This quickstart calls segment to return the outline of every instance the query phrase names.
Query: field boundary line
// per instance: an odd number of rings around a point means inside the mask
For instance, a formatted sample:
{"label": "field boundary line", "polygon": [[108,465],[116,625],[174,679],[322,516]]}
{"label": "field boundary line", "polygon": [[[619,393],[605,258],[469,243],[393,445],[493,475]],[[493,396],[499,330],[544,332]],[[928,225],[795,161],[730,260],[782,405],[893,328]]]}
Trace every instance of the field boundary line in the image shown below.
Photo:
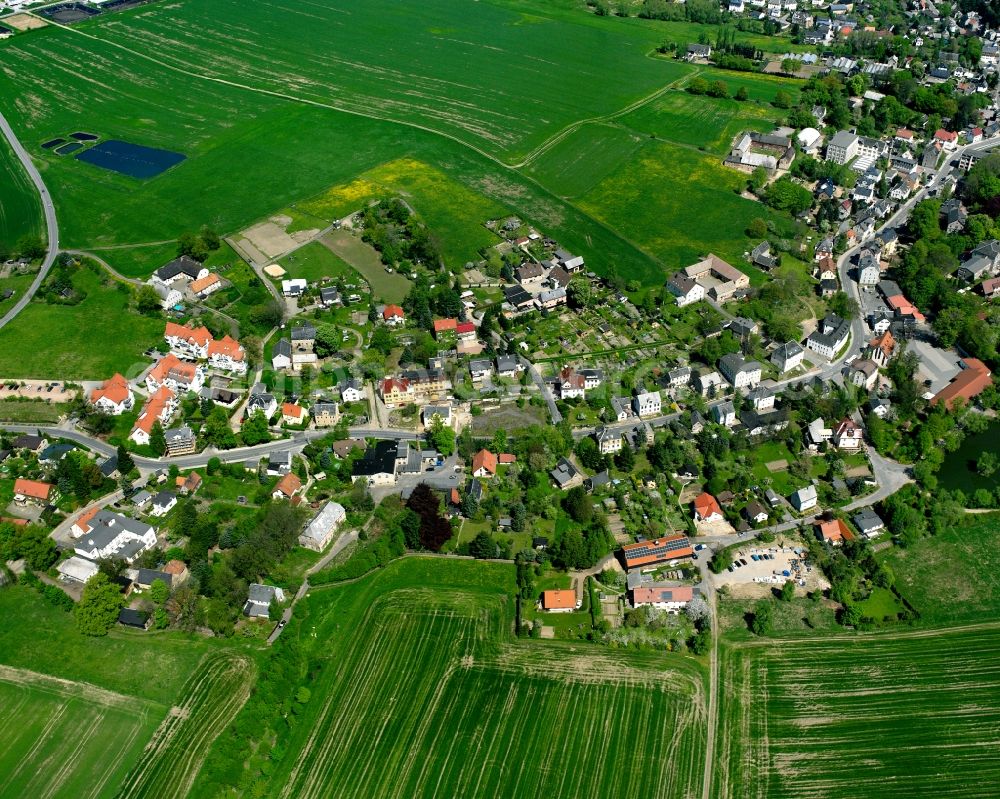
{"label": "field boundary line", "polygon": [[69,680],[0,664],[0,681],[15,685],[30,687],[69,698],[80,698],[90,703],[107,707],[134,711],[136,704],[163,707],[159,703],[149,700],[117,693],[86,682]]}

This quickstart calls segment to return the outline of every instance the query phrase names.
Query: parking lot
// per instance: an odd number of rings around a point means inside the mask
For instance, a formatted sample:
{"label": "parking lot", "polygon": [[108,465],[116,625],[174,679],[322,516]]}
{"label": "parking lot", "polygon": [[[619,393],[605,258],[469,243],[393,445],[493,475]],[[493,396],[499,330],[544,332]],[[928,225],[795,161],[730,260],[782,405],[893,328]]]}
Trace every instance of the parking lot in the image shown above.
{"label": "parking lot", "polygon": [[800,546],[748,546],[738,549],[734,554],[734,564],[731,571],[725,571],[715,576],[715,585],[740,586],[759,586],[761,595],[766,594],[772,588],[781,586],[790,578],[804,591],[829,588],[829,584],[820,572],[805,560],[806,551]]}

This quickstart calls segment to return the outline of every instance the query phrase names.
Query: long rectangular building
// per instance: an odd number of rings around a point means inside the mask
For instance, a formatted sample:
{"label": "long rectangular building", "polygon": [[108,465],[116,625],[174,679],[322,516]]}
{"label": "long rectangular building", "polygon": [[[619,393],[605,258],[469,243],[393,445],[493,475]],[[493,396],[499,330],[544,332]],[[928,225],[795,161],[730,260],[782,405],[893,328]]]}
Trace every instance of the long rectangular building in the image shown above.
{"label": "long rectangular building", "polygon": [[694,550],[687,536],[678,534],[662,537],[654,540],[625,545],[621,548],[626,569],[629,569],[693,557]]}

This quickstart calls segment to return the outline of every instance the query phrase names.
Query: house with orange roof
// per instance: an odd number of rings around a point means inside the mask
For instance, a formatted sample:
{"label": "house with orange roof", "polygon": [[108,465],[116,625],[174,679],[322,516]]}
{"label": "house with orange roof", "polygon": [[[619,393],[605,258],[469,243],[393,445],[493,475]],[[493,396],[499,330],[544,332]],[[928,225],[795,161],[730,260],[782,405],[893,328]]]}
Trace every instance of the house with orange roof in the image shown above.
{"label": "house with orange roof", "polygon": [[946,150],[950,151],[956,149],[958,138],[958,133],[949,131],[939,127],[935,132],[933,136],[933,141],[940,144]]}
{"label": "house with orange roof", "polygon": [[145,404],[128,437],[140,446],[148,445],[153,427],[158,420],[163,426],[168,422],[174,411],[178,402],[177,395],[166,385],[161,385],[153,394]]}
{"label": "house with orange roof", "polygon": [[860,449],[863,445],[863,428],[851,419],[845,417],[834,427],[831,438],[833,445],[839,449],[855,450]]}
{"label": "house with orange roof", "polygon": [[990,370],[981,360],[974,358],[967,358],[960,361],[961,370],[954,379],[931,399],[931,405],[943,403],[950,409],[958,401],[969,402],[992,384],[992,374]]}
{"label": "house with orange roof", "polygon": [[884,367],[892,357],[897,342],[888,329],[880,335],[871,340],[868,345],[866,357],[872,360],[881,367]]}
{"label": "house with orange roof", "polygon": [[14,485],[14,503],[21,505],[30,504],[43,505],[51,501],[57,493],[55,486],[45,482],[21,478],[17,478]]}
{"label": "house with orange roof", "polygon": [[199,359],[205,359],[207,355],[207,348],[212,339],[211,333],[203,326],[196,328],[167,321],[163,337],[173,352],[182,357],[187,357]]}
{"label": "house with orange roof", "polygon": [[282,477],[278,482],[275,487],[272,494],[273,499],[281,499],[292,500],[302,489],[302,483],[300,479],[294,472],[290,472]]}
{"label": "house with orange roof", "polygon": [[542,594],[541,605],[542,609],[549,612],[560,613],[572,612],[579,607],[575,591],[571,589],[555,589],[543,591]]}
{"label": "house with orange roof", "polygon": [[175,487],[183,494],[192,494],[196,492],[202,483],[202,478],[200,474],[196,472],[192,472],[186,476],[179,475],[175,480]]}
{"label": "house with orange roof", "polygon": [[677,613],[689,603],[694,598],[695,590],[692,586],[657,586],[639,586],[632,590],[632,600],[633,607],[650,606],[660,610],[665,610],[670,613]]}
{"label": "house with orange roof", "polygon": [[99,387],[93,390],[90,395],[90,402],[97,410],[110,415],[120,415],[132,409],[134,405],[134,394],[127,380],[121,374],[116,373]]}
{"label": "house with orange roof", "polygon": [[472,476],[479,478],[488,478],[496,475],[498,464],[498,459],[496,455],[487,449],[482,449],[473,456],[472,465]]}
{"label": "house with orange roof", "polygon": [[724,517],[722,510],[716,498],[712,495],[706,492],[702,492],[693,502],[694,514],[694,520],[707,522],[722,521]]}
{"label": "house with orange roof", "polygon": [[687,535],[675,534],[656,539],[639,542],[622,546],[622,559],[626,569],[639,568],[663,563],[667,563],[692,557],[694,550]]}
{"label": "house with orange roof", "polygon": [[208,367],[239,374],[245,374],[247,370],[246,352],[240,343],[227,334],[222,339],[210,341],[207,348]]}
{"label": "house with orange roof", "polygon": [[405,323],[405,311],[398,305],[392,304],[388,304],[383,307],[382,316],[383,321],[386,325],[396,327]]}
{"label": "house with orange roof", "polygon": [[188,285],[191,291],[200,298],[204,298],[215,292],[222,288],[222,282],[218,275],[214,273],[193,281]]}
{"label": "house with orange roof", "polygon": [[295,403],[290,403],[284,402],[281,407],[282,419],[283,424],[299,425],[308,421],[309,417],[309,413],[307,409]]}
{"label": "house with orange roof", "polygon": [[855,536],[842,519],[833,519],[828,521],[818,522],[815,526],[816,535],[822,541],[838,547],[845,541],[855,540]]}
{"label": "house with orange roof", "polygon": [[82,513],[76,519],[71,527],[71,535],[74,537],[79,537],[88,533],[92,529],[90,522],[101,510],[100,506],[96,506]]}
{"label": "house with orange roof", "polygon": [[448,334],[455,334],[458,323],[456,319],[452,318],[448,318],[446,319],[437,319],[433,321],[433,331],[436,339]]}
{"label": "house with orange roof", "polygon": [[181,360],[173,353],[169,353],[158,361],[147,374],[145,381],[147,390],[152,394],[160,388],[165,386],[178,393],[199,392],[204,383],[204,371],[196,364]]}

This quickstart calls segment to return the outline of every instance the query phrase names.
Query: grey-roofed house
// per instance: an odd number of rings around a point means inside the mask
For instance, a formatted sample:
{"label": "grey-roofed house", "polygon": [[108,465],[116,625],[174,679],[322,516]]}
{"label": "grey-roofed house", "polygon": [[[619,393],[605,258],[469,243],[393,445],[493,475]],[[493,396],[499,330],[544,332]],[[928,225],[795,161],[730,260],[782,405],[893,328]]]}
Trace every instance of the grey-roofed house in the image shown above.
{"label": "grey-roofed house", "polygon": [[324,287],[320,289],[320,299],[322,304],[327,307],[342,303],[339,291],[334,287]]}
{"label": "grey-roofed house", "polygon": [[141,610],[129,608],[123,608],[119,611],[117,622],[122,625],[136,629],[146,630],[149,626],[150,620],[150,614]]}
{"label": "grey-roofed house", "polygon": [[282,603],[286,600],[283,590],[279,587],[250,583],[248,590],[248,598],[243,609],[244,616],[258,618],[268,618],[272,601]]}
{"label": "grey-roofed house", "polygon": [[790,500],[791,504],[797,511],[802,512],[813,508],[817,505],[818,499],[816,487],[812,484],[796,491],[791,495]]}
{"label": "grey-roofed house", "polygon": [[499,355],[496,359],[496,371],[498,376],[508,378],[515,377],[521,368],[518,358],[514,355]]}
{"label": "grey-roofed house", "polygon": [[109,559],[124,560],[129,563],[140,553],[156,544],[156,535],[152,526],[139,520],[103,509],[86,521],[86,529],[74,544],[75,553],[90,560]]}
{"label": "grey-roofed house", "polygon": [[158,518],[167,514],[177,503],[177,497],[173,493],[166,491],[161,491],[152,498],[149,514]]}
{"label": "grey-roofed house", "polygon": [[133,505],[138,508],[142,508],[152,500],[152,494],[146,490],[141,490],[133,495],[130,500]]}
{"label": "grey-roofed house", "polygon": [[267,467],[267,474],[270,476],[282,476],[291,472],[292,460],[292,453],[288,451],[280,451],[269,454],[268,458]]}
{"label": "grey-roofed house", "polygon": [[486,359],[475,359],[470,361],[468,366],[471,377],[473,381],[481,381],[492,373],[492,364],[490,360]]}
{"label": "grey-roofed house", "polygon": [[308,524],[299,537],[299,544],[304,547],[319,552],[323,551],[330,542],[339,527],[346,519],[346,512],[343,506],[330,500]]}
{"label": "grey-roofed house", "polygon": [[168,588],[172,587],[173,576],[165,572],[152,569],[140,568],[134,581],[137,587],[143,590],[149,589],[155,580],[161,580]]}
{"label": "grey-roofed house", "polygon": [[[101,473],[104,477],[113,479],[118,473],[118,460],[117,455],[111,455],[100,463],[99,466]],[[0,455],[0,461],[3,460],[2,455]]]}
{"label": "grey-roofed house", "polygon": [[625,421],[633,415],[632,404],[631,399],[626,397],[616,397],[611,398],[610,403],[614,414],[617,421]]}
{"label": "grey-roofed house", "polygon": [[884,522],[870,507],[864,507],[852,517],[852,521],[862,536],[866,538],[871,538],[875,537],[886,528]]}
{"label": "grey-roofed house", "polygon": [[278,340],[274,345],[272,349],[272,367],[275,369],[284,369],[291,365],[292,361],[292,345],[290,339],[286,337]]}
{"label": "grey-roofed house", "polygon": [[560,458],[555,467],[550,471],[550,475],[557,485],[564,490],[568,489],[581,482],[582,477],[579,471],[565,458]]}

